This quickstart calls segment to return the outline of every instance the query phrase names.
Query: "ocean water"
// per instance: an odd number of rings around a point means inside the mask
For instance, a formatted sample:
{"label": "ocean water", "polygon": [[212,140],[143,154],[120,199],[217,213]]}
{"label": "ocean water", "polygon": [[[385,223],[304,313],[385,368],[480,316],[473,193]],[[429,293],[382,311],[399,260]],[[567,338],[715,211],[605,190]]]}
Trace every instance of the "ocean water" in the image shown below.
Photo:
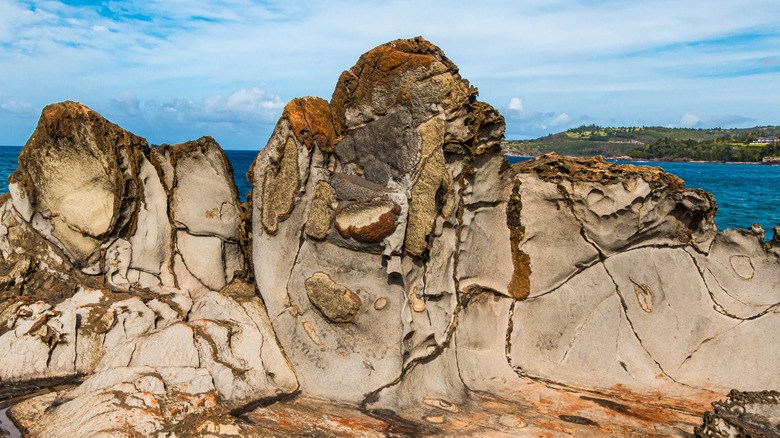
{"label": "ocean water", "polygon": [[[247,193],[251,190],[251,185],[246,178],[247,173],[258,152],[259,151],[253,151],[226,150],[225,152],[233,167],[235,181],[242,200],[245,200]],[[0,193],[5,193],[8,191],[7,186],[7,178],[18,166],[17,158],[22,146],[0,146]]]}
{"label": "ocean water", "polygon": [[[724,163],[626,162],[621,163],[657,166],[683,179],[688,188],[701,188],[712,193],[719,208],[715,218],[718,229],[748,228],[753,224],[761,224],[767,232],[767,240],[773,236],[772,227],[780,225],[780,166]],[[251,188],[246,173],[257,155],[258,151],[245,151],[227,150],[225,152],[233,167],[235,181],[242,201]],[[22,147],[10,146],[0,146],[0,193],[7,193],[7,178],[17,167],[17,156]],[[518,162],[524,158],[508,157],[510,162]]]}
{"label": "ocean water", "polygon": [[226,150],[225,153],[233,168],[234,179],[240,196],[242,201],[246,200],[246,196],[251,189],[251,183],[247,180],[246,175],[250,167],[258,153],[258,151]]}
{"label": "ocean water", "polygon": [[[767,241],[773,237],[772,227],[780,226],[780,166],[771,165],[733,163],[652,162],[617,161],[622,164],[628,164],[658,167],[683,179],[687,188],[701,188],[713,194],[718,208],[715,218],[718,230],[742,228],[750,228],[752,224],[761,224],[766,231]],[[512,164],[528,158],[514,157],[507,157]]]}

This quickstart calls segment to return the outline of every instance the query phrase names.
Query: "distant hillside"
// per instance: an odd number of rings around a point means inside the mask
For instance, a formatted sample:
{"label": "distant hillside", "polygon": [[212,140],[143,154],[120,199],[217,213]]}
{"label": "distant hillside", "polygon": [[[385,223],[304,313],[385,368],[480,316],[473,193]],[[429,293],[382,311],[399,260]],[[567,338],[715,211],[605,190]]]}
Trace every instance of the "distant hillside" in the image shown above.
{"label": "distant hillside", "polygon": [[506,152],[526,156],[535,156],[550,152],[573,156],[590,156],[601,155],[609,157],[624,156],[637,159],[724,161],[760,161],[765,157],[780,156],[780,126],[771,126],[737,129],[695,129],[652,127],[637,127],[607,128],[594,125],[583,126],[537,139],[524,141],[508,140],[501,144]]}

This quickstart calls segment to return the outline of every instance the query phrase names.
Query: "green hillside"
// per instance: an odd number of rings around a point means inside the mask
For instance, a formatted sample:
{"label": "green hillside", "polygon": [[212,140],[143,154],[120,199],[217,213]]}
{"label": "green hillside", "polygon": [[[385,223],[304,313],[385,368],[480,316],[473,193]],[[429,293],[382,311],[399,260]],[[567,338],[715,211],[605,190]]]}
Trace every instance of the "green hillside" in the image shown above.
{"label": "green hillside", "polygon": [[[697,129],[650,127],[636,127],[608,128],[593,125],[583,126],[532,140],[506,140],[502,146],[506,152],[526,156],[535,156],[550,152],[573,156],[590,156],[601,155],[609,157],[626,156],[638,159],[725,161],[760,161],[766,156],[780,156],[780,126],[771,126],[737,129]],[[775,136],[776,141],[772,143],[756,143],[759,138]]]}

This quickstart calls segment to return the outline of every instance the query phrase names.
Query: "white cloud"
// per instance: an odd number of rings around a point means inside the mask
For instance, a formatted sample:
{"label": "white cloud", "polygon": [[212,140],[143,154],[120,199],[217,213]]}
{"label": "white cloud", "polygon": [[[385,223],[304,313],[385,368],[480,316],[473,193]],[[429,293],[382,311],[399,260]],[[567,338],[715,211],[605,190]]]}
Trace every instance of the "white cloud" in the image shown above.
{"label": "white cloud", "polygon": [[31,103],[12,100],[7,100],[3,101],[0,101],[0,109],[6,112],[14,114],[29,114],[33,112],[33,107]]}
{"label": "white cloud", "polygon": [[0,42],[8,42],[12,41],[17,30],[21,27],[29,24],[34,14],[29,10],[23,7],[17,2],[12,0],[8,1],[5,0],[0,3]]}
{"label": "white cloud", "polygon": [[731,114],[721,115],[714,115],[702,117],[691,114],[685,114],[680,118],[679,126],[689,128],[726,128],[743,127],[748,124],[755,125],[757,120],[751,117]]}
{"label": "white cloud", "polygon": [[140,101],[134,92],[126,91],[120,93],[115,97],[110,100],[110,104],[113,109],[118,111],[125,116],[137,116],[141,115]]}
{"label": "white cloud", "polygon": [[226,95],[211,95],[199,101],[188,98],[174,98],[160,102],[154,99],[142,100],[135,92],[125,91],[108,100],[108,107],[93,107],[113,122],[141,136],[145,137],[152,143],[176,143],[194,139],[207,135],[213,136],[227,149],[254,147],[258,148],[264,144],[264,134],[258,136],[258,132],[269,132],[280,116],[284,103],[279,96],[259,87],[249,87],[236,90]]}
{"label": "white cloud", "polygon": [[594,123],[588,116],[581,116],[574,118],[565,112],[558,113],[554,112],[545,112],[537,111],[527,107],[522,101],[517,103],[521,105],[514,105],[511,99],[510,103],[507,107],[513,110],[505,114],[507,129],[506,137],[512,139],[528,139],[541,137],[549,134],[567,129],[576,125]]}
{"label": "white cloud", "polygon": [[553,127],[558,127],[563,126],[567,124],[572,120],[570,116],[566,113],[562,113],[558,115],[548,124]]}
{"label": "white cloud", "polygon": [[517,97],[512,97],[509,102],[507,108],[511,110],[520,111],[524,110],[523,109],[523,101],[521,98]]}
{"label": "white cloud", "polygon": [[280,97],[257,87],[239,89],[226,97],[219,95],[207,97],[204,101],[203,109],[206,114],[219,114],[226,113],[244,120],[267,119],[271,116],[277,117],[284,104]]}
{"label": "white cloud", "polygon": [[[50,102],[66,99],[110,103],[111,110],[129,118],[152,112],[194,120],[228,123],[269,123],[277,117],[283,101],[308,94],[328,98],[341,71],[350,67],[366,49],[393,39],[421,34],[440,46],[480,91],[482,100],[494,103],[506,102],[508,132],[538,132],[540,127],[567,126],[589,116],[597,122],[615,119],[624,125],[677,123],[676,115],[720,106],[762,124],[777,124],[774,103],[780,100],[777,63],[780,36],[771,32],[777,28],[776,0],[745,0],[738,2],[691,0],[681,9],[676,0],[651,0],[640,2],[551,0],[540,2],[494,1],[489,8],[464,0],[417,2],[394,0],[387,2],[327,1],[175,0],[110,0],[77,7],[50,0],[0,0],[0,93],[13,90],[16,101],[30,102],[36,110]],[[465,21],[482,30],[478,36],[462,34],[452,23]],[[142,103],[118,97],[117,90],[135,90]],[[752,75],[748,79],[724,77],[736,67]],[[29,134],[36,120],[21,128]],[[556,119],[570,114],[570,120]]]}
{"label": "white cloud", "polygon": [[681,118],[679,122],[679,126],[688,128],[692,127],[701,121],[701,119],[697,116],[693,114],[684,114]]}

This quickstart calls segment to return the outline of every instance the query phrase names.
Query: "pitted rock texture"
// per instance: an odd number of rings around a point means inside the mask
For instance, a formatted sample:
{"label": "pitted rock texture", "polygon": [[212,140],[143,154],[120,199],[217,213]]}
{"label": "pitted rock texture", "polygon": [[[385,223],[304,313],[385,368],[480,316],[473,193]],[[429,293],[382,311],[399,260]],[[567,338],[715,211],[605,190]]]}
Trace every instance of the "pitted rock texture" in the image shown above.
{"label": "pitted rock texture", "polygon": [[356,316],[360,308],[361,304],[360,298],[355,293],[343,286],[336,283],[325,273],[321,272],[317,272],[307,279],[305,283],[306,292],[312,304],[329,320],[336,323],[351,322]]}
{"label": "pitted rock texture", "polygon": [[780,302],[780,260],[771,243],[765,243],[761,227],[717,233],[713,220],[716,209],[713,198],[703,191],[686,189],[682,181],[656,168],[610,164],[598,159],[568,159],[551,154],[516,165],[515,192],[522,201],[521,218],[524,233],[516,248],[530,256],[530,297],[514,305],[510,355],[513,366],[523,374],[575,385],[608,388],[618,384],[636,391],[648,391],[654,388],[706,388],[714,391],[780,389],[780,380],[763,368],[780,356],[780,350],[769,344],[757,347],[759,333],[775,332],[780,321],[775,310]]}

